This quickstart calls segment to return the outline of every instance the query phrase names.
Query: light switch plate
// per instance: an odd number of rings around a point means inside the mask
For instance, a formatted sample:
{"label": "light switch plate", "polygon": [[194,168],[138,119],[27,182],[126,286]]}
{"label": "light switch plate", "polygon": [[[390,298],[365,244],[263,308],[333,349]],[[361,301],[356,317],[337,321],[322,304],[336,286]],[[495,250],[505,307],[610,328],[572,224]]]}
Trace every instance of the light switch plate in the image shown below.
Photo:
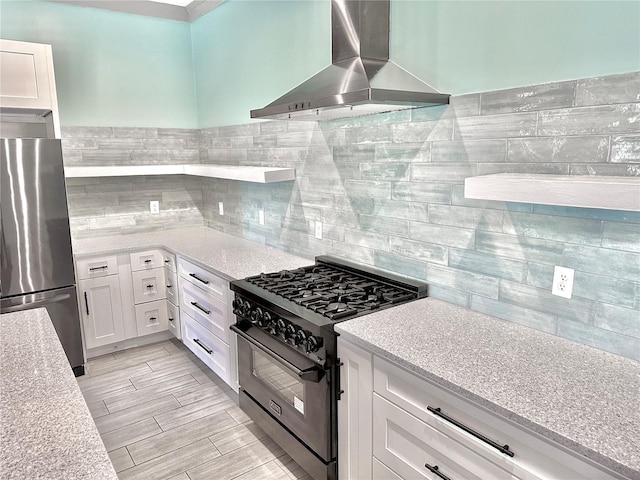
{"label": "light switch plate", "polygon": [[265,213],[263,209],[259,209],[258,213],[259,215],[259,223],[260,225],[264,225],[265,223]]}
{"label": "light switch plate", "polygon": [[153,214],[158,214],[159,212],[159,201],[150,201],[150,213]]}
{"label": "light switch plate", "polygon": [[318,221],[316,221],[315,224],[315,238],[320,239],[322,239],[323,235],[323,229],[322,222]]}
{"label": "light switch plate", "polygon": [[224,215],[224,209],[223,202],[218,202],[218,207],[219,215]]}

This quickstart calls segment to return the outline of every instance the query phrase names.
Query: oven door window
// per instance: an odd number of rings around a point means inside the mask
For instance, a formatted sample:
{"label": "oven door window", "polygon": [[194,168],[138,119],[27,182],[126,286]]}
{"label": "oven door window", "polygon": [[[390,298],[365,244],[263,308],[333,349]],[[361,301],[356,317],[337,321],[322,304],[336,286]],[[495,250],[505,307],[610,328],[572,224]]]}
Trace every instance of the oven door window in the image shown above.
{"label": "oven door window", "polygon": [[283,399],[301,413],[304,414],[304,383],[298,376],[292,373],[276,361],[270,358],[261,352],[252,348],[252,374],[270,389],[274,393]]}

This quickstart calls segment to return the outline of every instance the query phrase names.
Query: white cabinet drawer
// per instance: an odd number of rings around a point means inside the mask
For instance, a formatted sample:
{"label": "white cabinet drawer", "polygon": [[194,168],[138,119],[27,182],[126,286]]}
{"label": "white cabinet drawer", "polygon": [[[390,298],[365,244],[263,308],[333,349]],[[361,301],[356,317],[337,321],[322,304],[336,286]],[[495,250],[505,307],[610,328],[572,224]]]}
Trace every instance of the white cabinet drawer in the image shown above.
{"label": "white cabinet drawer", "polygon": [[105,256],[80,259],[76,261],[78,279],[86,279],[111,275],[114,275],[118,273],[117,257],[115,255],[111,256]]}
{"label": "white cabinet drawer", "polygon": [[177,267],[176,258],[175,254],[171,253],[168,252],[163,250],[164,251],[161,251],[162,258],[163,256],[164,267],[168,269],[169,271],[173,272],[177,272]]}
{"label": "white cabinet drawer", "polygon": [[156,268],[148,270],[140,270],[132,272],[134,302],[137,304],[166,298],[165,279],[165,268]]}
{"label": "white cabinet drawer", "polygon": [[168,322],[168,329],[177,339],[181,340],[180,315],[180,311],[178,307],[170,302],[167,302]]}
{"label": "white cabinet drawer", "polygon": [[[374,360],[374,391],[458,443],[512,474],[514,478],[543,479],[567,479],[571,478],[606,479],[613,478],[607,473],[529,432],[470,402],[424,379],[420,378],[393,364],[376,356]],[[506,445],[515,454],[511,457],[431,411],[427,408],[438,409],[447,416],[500,445]],[[385,464],[395,470],[392,465],[383,460]]]}
{"label": "white cabinet drawer", "polygon": [[436,475],[430,471],[428,465],[432,468],[437,466],[440,472],[451,479],[480,480],[484,479],[501,480],[511,480],[517,478],[507,471],[500,468],[441,432],[411,415],[378,395],[374,393],[373,404],[373,455],[403,478],[410,479],[438,479]]}
{"label": "white cabinet drawer", "polygon": [[133,271],[146,270],[155,268],[164,267],[165,263],[164,251],[155,249],[145,251],[132,253],[130,254],[131,270]]}
{"label": "white cabinet drawer", "polygon": [[166,300],[160,300],[137,305],[135,305],[137,333],[139,337],[142,336],[167,330],[168,326],[168,319],[167,304]]}
{"label": "white cabinet drawer", "polygon": [[214,274],[180,257],[178,259],[178,269],[179,275],[194,284],[226,303],[227,301],[228,282]]}
{"label": "white cabinet drawer", "polygon": [[181,319],[182,335],[182,342],[211,369],[215,373],[228,384],[230,381],[229,369],[230,353],[229,346],[218,338],[188,315],[182,313]]}
{"label": "white cabinet drawer", "polygon": [[166,299],[175,305],[179,305],[179,291],[178,278],[177,273],[168,269],[165,269],[165,275]]}
{"label": "white cabinet drawer", "polygon": [[204,327],[228,344],[229,342],[229,334],[227,314],[227,305],[220,300],[188,282],[180,282],[181,288],[180,294],[181,304],[181,312],[189,315]]}

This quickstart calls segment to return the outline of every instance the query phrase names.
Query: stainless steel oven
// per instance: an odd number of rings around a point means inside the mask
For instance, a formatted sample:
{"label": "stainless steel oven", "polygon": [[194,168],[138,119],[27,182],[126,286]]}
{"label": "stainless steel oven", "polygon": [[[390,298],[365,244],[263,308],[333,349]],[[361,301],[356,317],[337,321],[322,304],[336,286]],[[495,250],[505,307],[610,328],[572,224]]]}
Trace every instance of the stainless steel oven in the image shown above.
{"label": "stainless steel oven", "polygon": [[339,374],[340,363],[337,357],[337,338],[333,328],[336,322],[425,296],[426,284],[329,257],[317,257],[315,265],[295,270],[261,275],[231,282],[231,288],[235,293],[233,308],[237,322],[230,328],[238,334],[238,368],[240,388],[240,407],[315,480],[333,480],[337,478],[337,402],[341,393]]}

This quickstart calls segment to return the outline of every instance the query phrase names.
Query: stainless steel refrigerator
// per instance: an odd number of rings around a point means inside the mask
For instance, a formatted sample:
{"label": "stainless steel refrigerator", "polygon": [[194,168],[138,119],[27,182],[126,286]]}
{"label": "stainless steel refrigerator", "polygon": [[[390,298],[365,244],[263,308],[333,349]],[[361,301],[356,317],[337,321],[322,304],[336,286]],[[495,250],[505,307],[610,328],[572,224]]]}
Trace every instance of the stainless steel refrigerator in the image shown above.
{"label": "stainless steel refrigerator", "polygon": [[54,139],[4,139],[0,140],[1,156],[0,185],[0,312],[4,313],[41,307],[46,307],[71,366],[76,376],[84,374],[84,361],[76,290],[62,154],[60,140]]}

